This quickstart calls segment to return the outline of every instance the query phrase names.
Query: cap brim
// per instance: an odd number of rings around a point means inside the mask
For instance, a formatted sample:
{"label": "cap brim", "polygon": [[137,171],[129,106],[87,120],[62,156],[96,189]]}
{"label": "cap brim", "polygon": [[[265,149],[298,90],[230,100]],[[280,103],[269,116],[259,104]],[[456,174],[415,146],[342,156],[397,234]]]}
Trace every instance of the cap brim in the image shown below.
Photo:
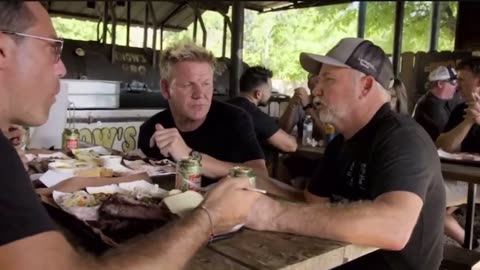
{"label": "cap brim", "polygon": [[326,64],[339,67],[350,68],[349,66],[333,58],[327,56],[323,56],[309,53],[305,53],[303,52],[301,53],[300,54],[300,63],[303,69],[313,74],[318,74],[320,70],[322,64]]}

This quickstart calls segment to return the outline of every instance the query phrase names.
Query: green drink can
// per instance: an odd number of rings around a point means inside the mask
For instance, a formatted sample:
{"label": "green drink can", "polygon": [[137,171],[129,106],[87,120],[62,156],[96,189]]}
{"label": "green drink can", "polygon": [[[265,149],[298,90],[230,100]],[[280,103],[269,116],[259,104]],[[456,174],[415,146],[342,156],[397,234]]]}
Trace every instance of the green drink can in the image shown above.
{"label": "green drink can", "polygon": [[240,166],[235,166],[230,169],[229,174],[230,177],[247,177],[249,180],[252,187],[253,188],[257,187],[256,186],[256,177],[254,172],[252,168]]}
{"label": "green drink can", "polygon": [[175,187],[183,192],[189,190],[197,191],[201,191],[201,165],[198,159],[186,158],[177,162],[176,172]]}
{"label": "green drink can", "polygon": [[72,128],[67,128],[63,130],[62,139],[62,150],[67,152],[78,148],[79,138],[80,140],[80,134],[78,129]]}

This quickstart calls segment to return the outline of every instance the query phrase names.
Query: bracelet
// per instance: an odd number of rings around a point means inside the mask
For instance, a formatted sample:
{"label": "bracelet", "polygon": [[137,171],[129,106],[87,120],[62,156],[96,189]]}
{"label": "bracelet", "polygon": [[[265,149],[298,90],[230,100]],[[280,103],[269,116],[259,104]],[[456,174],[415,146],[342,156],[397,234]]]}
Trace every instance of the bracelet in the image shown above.
{"label": "bracelet", "polygon": [[205,206],[202,205],[201,204],[200,209],[204,210],[208,217],[211,227],[211,235],[210,235],[208,243],[211,243],[214,237],[214,231],[213,220],[210,212]]}

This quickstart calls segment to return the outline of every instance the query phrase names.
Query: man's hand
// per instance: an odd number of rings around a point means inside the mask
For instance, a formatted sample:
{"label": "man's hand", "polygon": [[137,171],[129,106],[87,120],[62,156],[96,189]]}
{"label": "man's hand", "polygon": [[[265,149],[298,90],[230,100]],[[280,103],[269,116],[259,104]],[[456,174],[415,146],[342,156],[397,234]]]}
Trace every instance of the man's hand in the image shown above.
{"label": "man's hand", "polygon": [[468,107],[465,110],[464,119],[470,120],[473,123],[477,123],[475,124],[480,125],[480,102],[478,101],[469,101],[471,102],[467,102]]}
{"label": "man's hand", "polygon": [[160,124],[155,124],[156,132],[152,136],[150,140],[150,147],[157,146],[163,156],[168,157],[172,157],[176,161],[177,161],[188,156],[192,150],[185,143],[178,130],[179,129],[173,128],[166,129]]}
{"label": "man's hand", "polygon": [[303,107],[304,107],[311,103],[311,98],[306,89],[302,87],[300,87],[295,89],[294,90],[294,94],[293,98],[299,99],[297,100],[301,103],[298,103]]}
{"label": "man's hand", "polygon": [[248,178],[244,177],[238,178],[233,178],[229,177],[222,180],[210,191],[208,192],[203,204],[204,207],[208,209],[212,216],[214,227],[214,233],[216,234],[229,232],[235,225],[244,224],[258,198],[262,196],[259,192],[244,190],[252,187]]}

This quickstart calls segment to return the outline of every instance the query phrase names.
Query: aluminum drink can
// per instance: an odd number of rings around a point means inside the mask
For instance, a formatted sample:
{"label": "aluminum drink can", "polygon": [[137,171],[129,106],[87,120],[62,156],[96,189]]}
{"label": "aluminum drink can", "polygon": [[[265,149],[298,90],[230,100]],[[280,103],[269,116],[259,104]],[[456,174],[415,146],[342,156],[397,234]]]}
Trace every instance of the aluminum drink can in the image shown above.
{"label": "aluminum drink can", "polygon": [[229,176],[232,177],[247,177],[249,180],[252,187],[253,188],[257,187],[256,186],[256,177],[254,173],[253,169],[252,169],[248,167],[238,166],[234,166],[236,167],[232,167],[229,171]]}
{"label": "aluminum drink can", "polygon": [[80,135],[79,130],[74,128],[65,128],[62,134],[62,150],[65,151],[70,151],[78,148],[78,146]]}
{"label": "aluminum drink can", "polygon": [[176,172],[175,187],[183,192],[189,190],[197,191],[201,191],[201,165],[199,160],[191,158],[186,158],[177,162]]}

